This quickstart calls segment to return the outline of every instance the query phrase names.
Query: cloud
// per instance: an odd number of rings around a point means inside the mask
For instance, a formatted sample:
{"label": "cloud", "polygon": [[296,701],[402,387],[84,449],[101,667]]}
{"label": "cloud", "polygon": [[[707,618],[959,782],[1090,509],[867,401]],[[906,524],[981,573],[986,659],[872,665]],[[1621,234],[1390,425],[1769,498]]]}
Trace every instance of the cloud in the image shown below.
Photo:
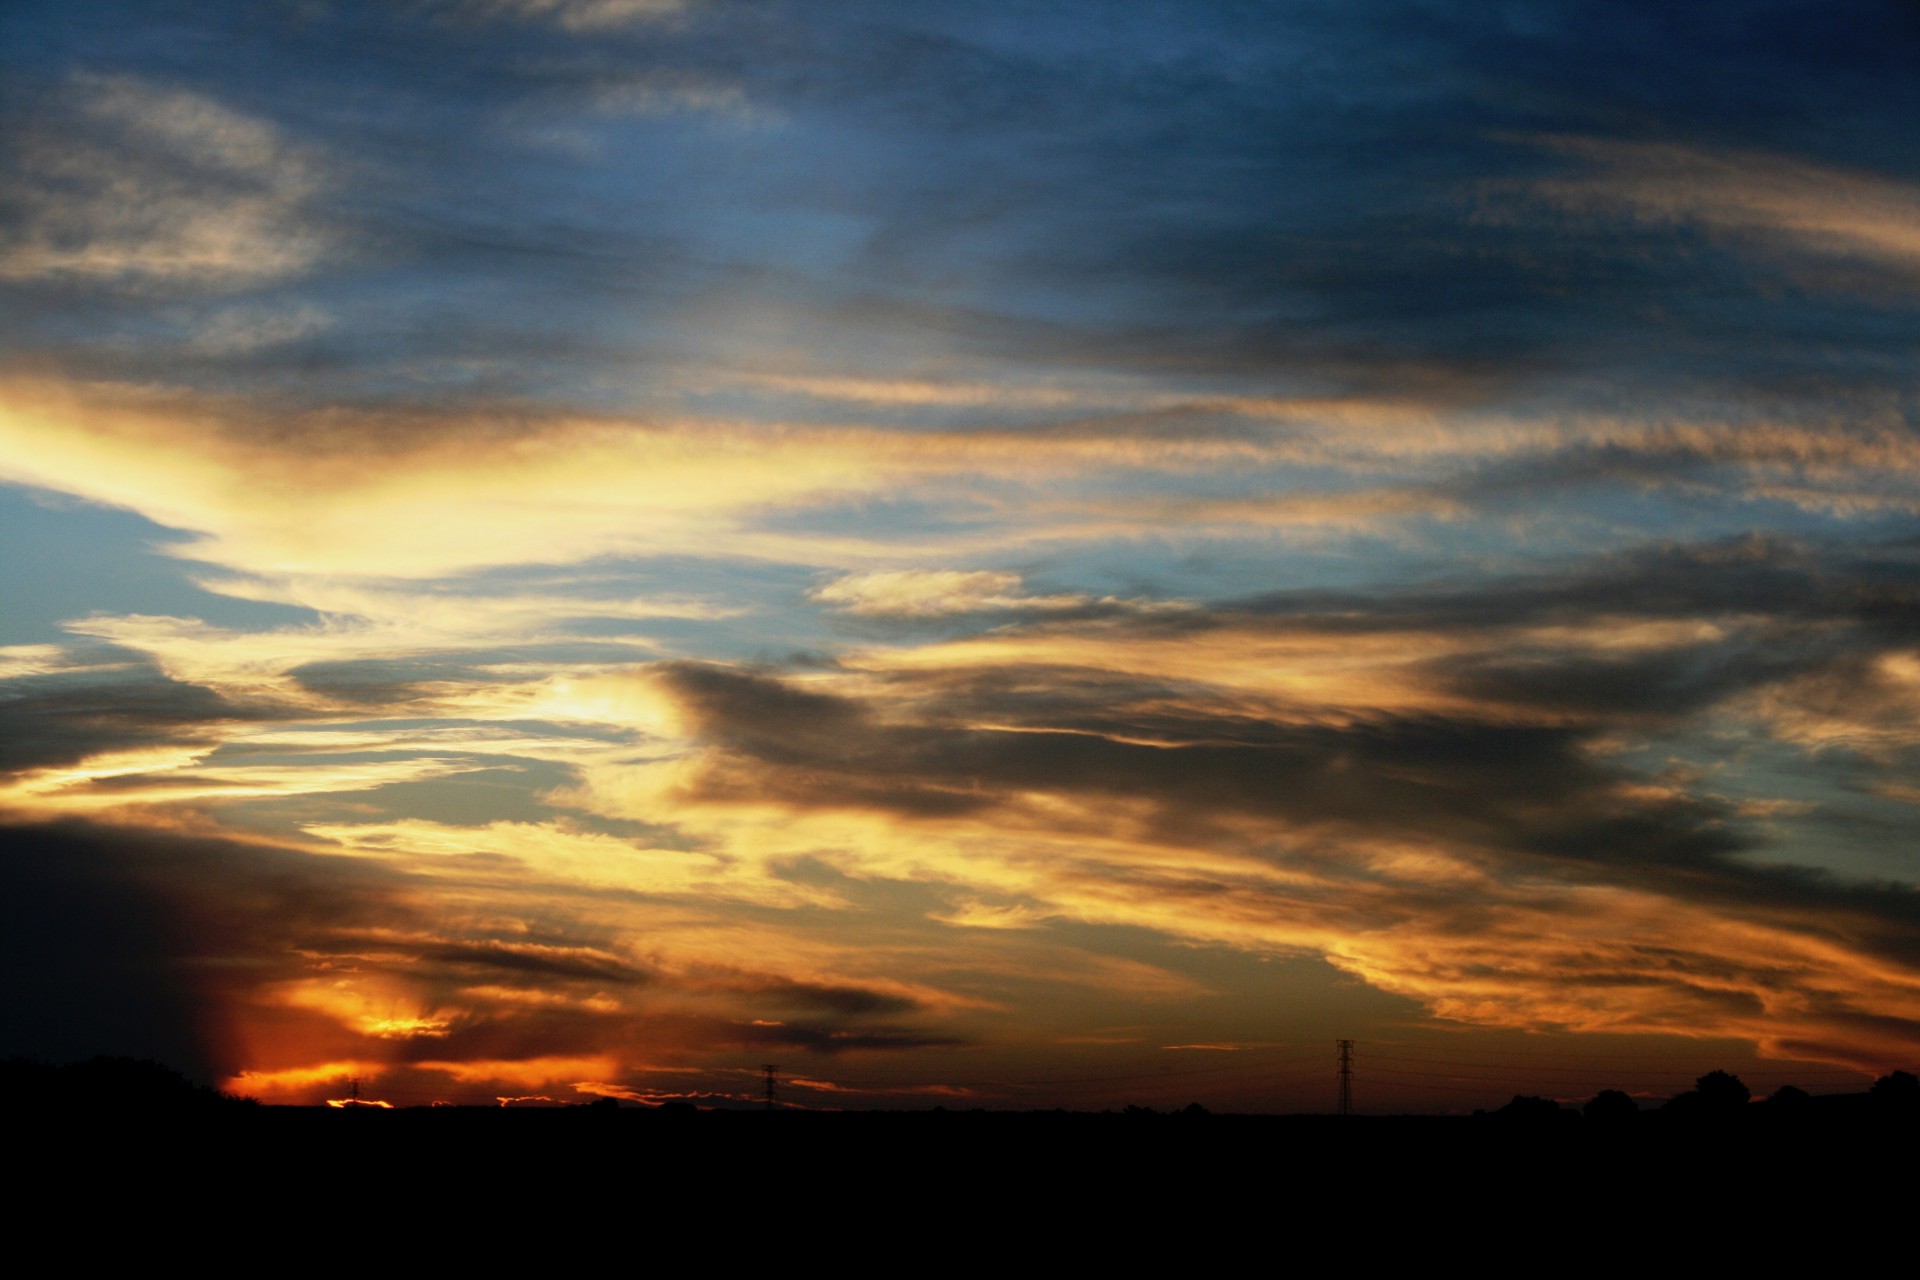
{"label": "cloud", "polygon": [[245,404],[186,404],[110,390],[16,380],[5,388],[0,437],[9,450],[0,477],[136,510],[158,523],[200,535],[169,550],[271,582],[303,575],[417,579],[499,565],[566,564],[597,556],[678,553],[691,545],[738,555],[806,562],[822,557],[893,561],[913,552],[885,534],[782,528],[780,517],[873,500],[909,484],[962,506],[1006,502],[987,487],[1040,475],[1079,485],[1138,470],[1207,472],[1261,455],[1262,443],[1242,438],[1133,439],[1080,433],[1058,436],[993,432],[904,433],[871,428],[807,428],[749,422],[591,418],[510,412],[469,418],[324,413],[300,425],[266,420]]}
{"label": "cloud", "polygon": [[76,689],[94,681],[139,683],[153,676],[152,667],[126,653],[98,645],[49,643],[0,646],[0,682],[14,682],[6,689],[9,695],[31,694],[54,689]]}
{"label": "cloud", "polygon": [[326,331],[335,324],[332,317],[315,307],[301,306],[290,310],[254,307],[231,307],[214,312],[195,328],[187,345],[197,354],[216,357],[248,354],[293,343]]}
{"label": "cloud", "polygon": [[541,1086],[530,1074],[556,1069],[569,1078],[616,1079],[638,1067],[741,1042],[835,1054],[905,1051],[957,1044],[954,1032],[925,1029],[927,1014],[963,1006],[941,990],[882,977],[887,961],[852,942],[810,938],[794,924],[736,922],[692,901],[652,908],[644,898],[572,893],[563,881],[502,875],[499,862],[476,850],[459,878],[424,878],[396,861],[289,848],[284,844],[65,821],[0,829],[8,965],[37,979],[8,992],[8,1052],[85,1056],[97,1052],[159,1054],[200,1074],[278,1097],[311,1098],[343,1075],[417,1077],[422,1072]]}
{"label": "cloud", "polygon": [[[597,557],[702,554],[833,568],[815,599],[870,616],[1114,606],[1113,599],[1070,590],[1033,596],[999,579],[925,576],[1009,570],[923,570],[913,564],[1161,538],[1175,541],[1378,536],[1436,521],[1467,523],[1491,503],[1523,507],[1530,496],[1551,488],[1596,501],[1616,490],[1668,490],[1732,505],[1786,501],[1842,520],[1913,508],[1914,450],[1890,421],[1831,425],[1732,421],[1659,424],[1588,415],[1558,421],[1325,402],[1234,402],[1203,422],[1123,425],[1071,421],[1044,430],[923,430],[552,414],[339,412],[274,417],[249,404],[16,379],[0,389],[0,478],[129,508],[192,537],[166,549],[228,570],[201,578],[210,590],[334,614],[327,628],[282,637],[289,649],[365,642],[372,651],[435,647],[518,630],[546,636],[580,619],[718,617],[734,606],[691,598],[421,583],[502,566],[570,566]],[[914,507],[889,519],[889,503],[911,492]]]}
{"label": "cloud", "polygon": [[293,949],[347,923],[393,925],[409,913],[395,898],[393,878],[379,868],[342,868],[269,844],[68,822],[0,827],[0,862],[7,927],[1,930],[9,972],[35,974],[32,982],[7,984],[6,1052],[76,1059],[100,1053],[160,1057],[207,1080],[232,1069],[247,1034],[241,1024],[251,988],[293,976],[305,966]]}
{"label": "cloud", "polygon": [[149,751],[157,756],[211,748],[223,726],[255,718],[257,711],[231,703],[207,689],[154,677],[150,671],[108,671],[108,679],[76,680],[71,676],[8,679],[0,698],[6,709],[8,731],[0,740],[0,768],[59,770],[101,753]]}
{"label": "cloud", "polygon": [[762,861],[733,852],[724,857],[697,850],[669,848],[580,828],[565,822],[539,823],[496,822],[482,826],[463,826],[410,819],[391,823],[315,823],[306,827],[307,834],[335,844],[339,850],[401,868],[423,879],[460,883],[479,879],[527,893],[547,894],[585,890],[680,898],[699,903],[750,902],[780,907],[839,904],[838,895],[779,877]]}
{"label": "cloud", "polygon": [[242,289],[306,272],[332,247],[333,237],[310,207],[326,180],[326,167],[312,152],[289,141],[269,123],[240,113],[203,94],[131,78],[83,75],[71,80],[58,113],[15,139],[24,175],[11,231],[0,239],[0,280],[93,282],[117,287],[204,291]]}
{"label": "cloud", "polygon": [[1904,646],[1856,655],[1805,671],[1758,694],[1758,709],[1776,735],[1818,751],[1850,752],[1899,770],[1906,762],[1905,755],[1920,745],[1920,649]]}
{"label": "cloud", "polygon": [[414,758],[337,764],[329,769],[312,764],[219,766],[208,762],[211,746],[200,750],[169,747],[140,751],[113,751],[91,756],[68,768],[25,771],[0,786],[0,811],[11,809],[42,817],[65,813],[97,813],[134,807],[200,801],[226,801],[362,791],[444,777],[482,767],[465,760]]}
{"label": "cloud", "polygon": [[686,75],[664,75],[656,73],[607,81],[590,96],[595,110],[612,115],[654,115],[683,112],[695,112],[728,117],[744,123],[757,123],[766,119],[766,113],[755,108],[740,84]]}
{"label": "cloud", "polygon": [[488,16],[508,16],[527,20],[551,22],[567,31],[585,33],[603,32],[643,23],[656,23],[680,18],[692,6],[693,0],[456,0],[462,8]]}
{"label": "cloud", "polygon": [[[716,382],[737,385],[783,399],[797,395],[825,400],[899,407],[956,407],[998,410],[1087,410],[1097,408],[1127,407],[1141,409],[1174,408],[1193,403],[1193,395],[1159,390],[1131,379],[1055,381],[1034,385],[1003,379],[989,380],[835,377],[750,371]],[[711,384],[705,380],[692,384],[699,389]]]}
{"label": "cloud", "polygon": [[1080,608],[1089,603],[1089,597],[1074,594],[1032,595],[1025,593],[1020,574],[994,571],[898,570],[845,575],[811,591],[814,600],[859,616],[919,618],[994,610],[1043,611]]}
{"label": "cloud", "polygon": [[[280,583],[226,579],[211,584],[239,599],[281,602],[324,611],[319,623],[270,629],[218,627],[196,618],[138,615],[98,616],[66,622],[65,630],[144,655],[170,677],[245,698],[313,707],[328,705],[353,670],[370,671],[381,662],[470,653],[505,643],[517,647],[523,668],[541,669],[540,649],[577,642],[579,623],[727,617],[736,611],[694,600],[567,596],[520,590],[452,592],[294,579]],[[650,641],[624,628],[595,637],[605,651],[620,658],[656,649]],[[419,663],[403,667],[412,684],[424,682],[431,668]],[[392,692],[396,681],[372,681]]]}
{"label": "cloud", "polygon": [[[1483,1025],[1739,1036],[1785,1054],[1818,1042],[1834,1060],[1866,1064],[1910,1050],[1920,1006],[1920,900],[1908,889],[1756,860],[1766,837],[1735,806],[1687,776],[1651,777],[1619,758],[1623,736],[1656,724],[1678,729],[1713,709],[1785,741],[1809,730],[1783,713],[1818,687],[1845,688],[1861,653],[1891,680],[1909,665],[1903,636],[1875,622],[1903,588],[1800,547],[1751,543],[1658,551],[1589,565],[1584,574],[1385,597],[1277,596],[1230,608],[1109,619],[1096,626],[1034,622],[969,639],[843,656],[835,668],[795,675],[700,664],[657,664],[648,677],[677,704],[685,754],[615,776],[593,767],[561,801],[621,817],[673,823],[711,844],[775,864],[806,852],[851,878],[942,885],[952,898],[935,919],[1040,928],[1061,920],[1137,928],[1274,955],[1318,954],[1382,990],[1415,997],[1440,1016]],[[1870,1009],[1892,1017],[1868,1031],[1860,1019]],[[1861,733],[1886,733],[1862,708]]]}
{"label": "cloud", "polygon": [[1590,177],[1550,180],[1534,187],[1537,197],[1575,210],[1623,212],[1648,223],[1695,224],[1718,232],[1769,239],[1800,251],[1861,257],[1904,272],[1920,266],[1920,184],[1764,152],[1708,149],[1674,143],[1563,137],[1544,140],[1549,149],[1585,160],[1600,172]]}
{"label": "cloud", "polygon": [[[155,1011],[146,1031],[283,1098],[312,1098],[348,1069],[408,1099],[747,1094],[762,1053],[802,1054],[881,1099],[988,1061],[1009,1078],[1081,1047],[1252,1044],[1331,1015],[1361,1023],[1725,1037],[1855,1064],[1912,1056],[1919,943],[1907,850],[1920,754],[1910,300],[1920,204],[1899,152],[1911,34],[1872,17],[1840,33],[1813,8],[1653,17],[1576,8],[1524,23],[1439,11],[1119,7],[1098,29],[1048,16],[603,0],[456,0],[252,16],[184,9],[165,48],[105,22],[85,58],[43,40],[11,61],[0,277],[20,326],[0,379],[0,481],[80,500],[23,512],[22,612],[0,653],[0,794],[20,836],[23,921],[65,990]],[[84,923],[88,895],[125,938],[49,937],[30,916]],[[138,539],[159,538],[176,571],[141,574]],[[59,998],[24,994],[35,1027],[58,1029]]]}

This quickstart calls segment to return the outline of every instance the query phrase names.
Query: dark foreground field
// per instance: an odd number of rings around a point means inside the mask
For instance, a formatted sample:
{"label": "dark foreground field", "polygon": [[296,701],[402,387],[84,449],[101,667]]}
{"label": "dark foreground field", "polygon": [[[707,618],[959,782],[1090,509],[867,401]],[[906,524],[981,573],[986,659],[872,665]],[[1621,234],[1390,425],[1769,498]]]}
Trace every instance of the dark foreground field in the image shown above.
{"label": "dark foreground field", "polygon": [[[1883,1246],[1911,1239],[1920,1116],[1859,1095],[1709,1114],[1649,1110],[1604,1121],[1539,1107],[1477,1117],[1244,1116],[1183,1112],[817,1112],[623,1107],[350,1109],[267,1107],[180,1090],[114,1098],[13,1094],[5,1152],[17,1186],[11,1217],[24,1226],[82,1208],[105,1242],[130,1223],[169,1233],[184,1224],[274,1224],[276,1249],[352,1250],[363,1234],[418,1258],[446,1252],[482,1262],[496,1245],[524,1263],[530,1249],[565,1252],[593,1240],[673,1240],[761,1261],[808,1256],[810,1269],[909,1270],[1021,1248],[1054,1260],[1200,1264],[1262,1269],[1302,1248],[1348,1250],[1355,1258],[1488,1257],[1545,1267],[1551,1255],[1708,1266],[1711,1259],[1792,1249],[1841,1260],[1871,1240]],[[203,1246],[231,1247],[217,1232]]]}

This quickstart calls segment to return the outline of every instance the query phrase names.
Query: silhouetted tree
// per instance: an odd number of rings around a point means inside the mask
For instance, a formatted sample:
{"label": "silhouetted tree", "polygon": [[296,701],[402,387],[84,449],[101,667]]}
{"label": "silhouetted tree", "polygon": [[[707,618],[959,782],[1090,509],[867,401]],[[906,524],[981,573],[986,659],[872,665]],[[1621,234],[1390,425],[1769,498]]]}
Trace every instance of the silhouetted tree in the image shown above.
{"label": "silhouetted tree", "polygon": [[1714,1111],[1733,1111],[1745,1106],[1751,1100],[1751,1091],[1738,1077],[1721,1070],[1715,1070],[1699,1078],[1696,1082],[1696,1090],[1705,1106]]}
{"label": "silhouetted tree", "polygon": [[1549,1121],[1560,1117],[1563,1113],[1557,1102],[1543,1097],[1535,1096],[1515,1095],[1510,1102],[1492,1114],[1496,1117],[1509,1121],[1532,1122]]}
{"label": "silhouetted tree", "polygon": [[1798,1109],[1807,1106],[1811,1101],[1811,1096],[1804,1090],[1790,1084],[1778,1087],[1767,1100],[1768,1105],[1786,1108]]}
{"label": "silhouetted tree", "polygon": [[234,1097],[197,1083],[156,1061],[104,1056],[77,1063],[52,1066],[19,1059],[8,1061],[0,1071],[0,1081],[17,1106],[49,1112],[85,1110],[152,1114],[258,1105],[252,1099]]}
{"label": "silhouetted tree", "polygon": [[1920,1077],[1902,1070],[1896,1070],[1875,1081],[1868,1091],[1876,1106],[1904,1111],[1920,1111]]}
{"label": "silhouetted tree", "polygon": [[1638,1102],[1620,1090],[1609,1089],[1599,1093],[1583,1107],[1583,1114],[1588,1120],[1602,1122],[1615,1122],[1634,1116],[1639,1110]]}

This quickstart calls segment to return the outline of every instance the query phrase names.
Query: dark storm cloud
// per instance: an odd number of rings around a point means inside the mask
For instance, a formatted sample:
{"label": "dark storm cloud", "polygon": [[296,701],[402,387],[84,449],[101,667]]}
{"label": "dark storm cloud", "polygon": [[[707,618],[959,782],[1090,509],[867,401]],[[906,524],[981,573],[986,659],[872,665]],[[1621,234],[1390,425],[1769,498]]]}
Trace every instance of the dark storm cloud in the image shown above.
{"label": "dark storm cloud", "polygon": [[209,1081],[237,1066],[227,1024],[234,1003],[251,989],[300,973],[304,963],[293,950],[345,927],[392,927],[410,916],[393,901],[398,879],[370,863],[347,864],[282,848],[76,822],[0,828],[0,965],[8,975],[0,1024],[6,1039],[3,1052],[65,1061],[103,1053],[156,1058]]}
{"label": "dark storm cloud", "polygon": [[171,1063],[205,1081],[213,1077],[216,1055],[204,1041],[203,1008],[182,965],[187,944],[182,925],[164,903],[100,865],[99,850],[42,833],[0,829],[0,966],[5,969],[4,1052],[66,1062],[108,1052],[148,1056]]}

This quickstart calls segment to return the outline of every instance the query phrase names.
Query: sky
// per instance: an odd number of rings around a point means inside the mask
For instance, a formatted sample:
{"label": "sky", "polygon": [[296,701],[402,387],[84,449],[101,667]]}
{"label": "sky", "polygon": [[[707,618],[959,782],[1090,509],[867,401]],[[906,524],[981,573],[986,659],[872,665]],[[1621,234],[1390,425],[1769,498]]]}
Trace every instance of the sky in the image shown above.
{"label": "sky", "polygon": [[775,0],[421,0],[171,4],[14,0],[0,23],[0,1053],[149,1056],[263,1102],[481,1100],[747,1102],[775,1063],[787,1106],[1330,1108],[1337,1039],[1354,1040],[1357,1109],[1449,1111],[1619,1087],[1653,1100],[1723,1067],[1755,1087],[1843,1091],[1920,1060],[1920,306],[1920,15],[1903,3],[785,3]]}

